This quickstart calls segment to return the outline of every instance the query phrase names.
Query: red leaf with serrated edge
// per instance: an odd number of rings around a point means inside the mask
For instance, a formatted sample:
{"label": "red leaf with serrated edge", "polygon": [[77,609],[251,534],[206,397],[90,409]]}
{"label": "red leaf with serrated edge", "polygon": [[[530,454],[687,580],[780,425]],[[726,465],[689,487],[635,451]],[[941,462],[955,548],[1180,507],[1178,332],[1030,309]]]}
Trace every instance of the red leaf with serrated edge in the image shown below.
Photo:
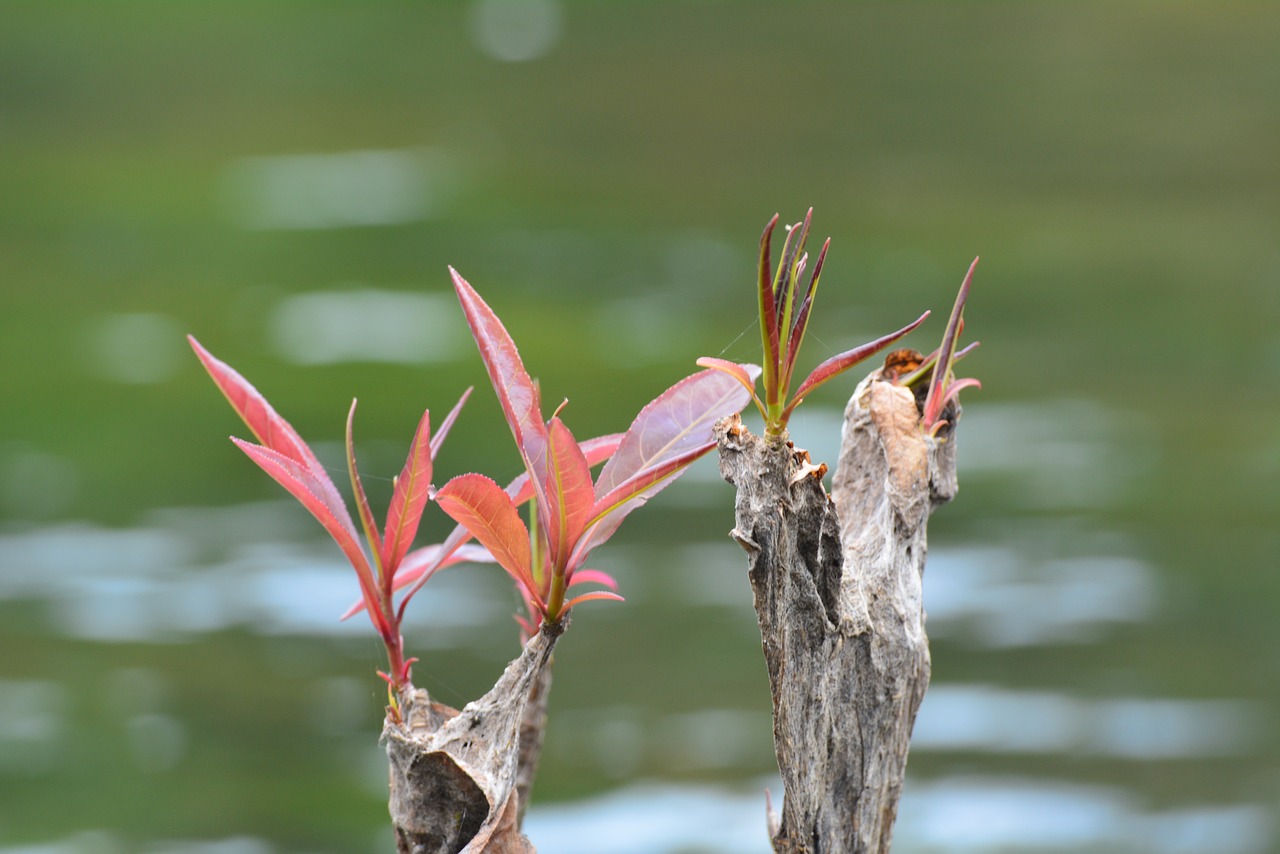
{"label": "red leaf with serrated edge", "polygon": [[[579,446],[587,460],[589,466],[593,467],[609,459],[616,451],[623,437],[623,433],[616,433],[582,441]],[[527,472],[517,476],[505,489],[517,506],[521,506],[532,498],[534,494],[533,485]]]}
{"label": "red leaf with serrated edge", "polygon": [[823,362],[814,369],[795,392],[791,402],[784,412],[784,419],[802,400],[805,396],[824,383],[878,352],[906,335],[919,326],[931,313],[926,311],[917,320],[897,331],[856,348],[841,353]]}
{"label": "red leaf with serrated edge", "polygon": [[524,367],[515,344],[497,316],[470,285],[450,266],[450,273],[468,324],[478,347],[489,377],[527,468],[535,474],[534,488],[540,499],[547,465],[547,428],[542,419],[538,390]]}
{"label": "red leaf with serrated edge", "polygon": [[585,583],[594,583],[601,584],[613,590],[617,589],[617,582],[611,575],[599,570],[583,568],[575,571],[567,586],[570,587]]}
{"label": "red leaf with serrated edge", "polygon": [[[670,459],[683,456],[691,449],[700,448],[704,452],[714,445],[713,427],[717,420],[742,409],[750,399],[750,394],[736,378],[717,369],[708,369],[685,378],[669,388],[643,408],[625,434],[617,450],[602,470],[596,482],[595,491],[598,500],[631,478]],[[748,372],[760,370],[754,366],[744,366]]]}
{"label": "red leaf with serrated edge", "polygon": [[274,450],[237,439],[232,440],[267,473],[303,504],[322,525],[343,551],[356,573],[366,605],[370,611],[370,617],[381,635],[387,636],[390,631],[387,615],[381,613],[376,583],[366,557],[358,542],[358,536],[344,507],[340,515],[335,513],[333,508],[322,499],[316,477],[300,463]]}
{"label": "red leaf with serrated edge", "polygon": [[589,463],[572,434],[558,417],[553,417],[549,423],[548,466],[548,480],[545,486],[547,500],[545,516],[549,551],[554,566],[565,566],[572,549],[592,516],[595,499]]}
{"label": "red leaf with serrated edge", "polygon": [[347,465],[359,516],[379,569],[378,578],[380,586],[386,583],[390,577],[383,556],[383,544],[359,474],[355,456],[353,434],[353,424],[357,403],[354,398],[346,421],[345,444]]}
{"label": "red leaf with serrated edge", "polygon": [[480,474],[463,474],[452,479],[436,493],[436,502],[441,509],[466,528],[470,533],[518,583],[524,585],[531,595],[537,595],[531,572],[531,557],[529,533],[509,495],[492,480]]}
{"label": "red leaf with serrated edge", "polygon": [[572,608],[585,601],[598,600],[626,601],[621,595],[610,591],[592,591],[574,597],[565,602],[556,618],[558,619]]}
{"label": "red leaf with serrated edge", "polygon": [[432,456],[430,422],[430,414],[427,410],[420,421],[411,444],[405,465],[397,478],[387,516],[382,557],[384,567],[393,574],[412,543],[428,500],[432,473]]}
{"label": "red leaf with serrated edge", "polygon": [[[211,377],[237,413],[262,445],[302,465],[316,476],[318,489],[323,492],[326,503],[342,505],[340,494],[309,447],[289,423],[277,413],[260,392],[239,373],[207,351],[194,337],[189,335],[188,341]],[[350,519],[344,506],[341,515]]]}
{"label": "red leaf with serrated edge", "polygon": [[451,429],[464,405],[473,391],[473,387],[468,387],[463,393],[453,408],[448,414],[431,439],[430,445],[431,451],[431,459],[434,461],[444,441]]}

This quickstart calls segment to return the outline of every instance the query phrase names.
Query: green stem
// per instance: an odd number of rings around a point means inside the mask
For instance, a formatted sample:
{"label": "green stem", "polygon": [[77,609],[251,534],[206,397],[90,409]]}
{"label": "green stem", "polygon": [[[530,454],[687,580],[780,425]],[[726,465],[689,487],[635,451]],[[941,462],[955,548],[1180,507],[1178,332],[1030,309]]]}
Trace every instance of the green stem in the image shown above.
{"label": "green stem", "polygon": [[550,592],[547,603],[547,614],[549,621],[558,622],[565,599],[567,584],[563,570],[557,568],[553,571]]}

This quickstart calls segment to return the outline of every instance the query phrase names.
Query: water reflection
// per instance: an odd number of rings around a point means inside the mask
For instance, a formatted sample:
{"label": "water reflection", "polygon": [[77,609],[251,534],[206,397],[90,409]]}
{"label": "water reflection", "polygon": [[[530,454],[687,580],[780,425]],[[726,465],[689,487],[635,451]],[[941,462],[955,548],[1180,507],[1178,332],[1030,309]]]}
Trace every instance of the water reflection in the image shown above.
{"label": "water reflection", "polygon": [[451,359],[460,355],[465,341],[458,322],[455,300],[438,293],[409,293],[363,288],[358,290],[300,294],[286,298],[273,311],[270,331],[273,345],[283,358],[294,363],[310,365],[349,362],[423,363]]}
{"label": "water reflection", "polygon": [[[309,723],[344,772],[357,776],[374,801],[384,796],[385,767],[368,731],[376,703],[366,679],[326,673],[306,664],[318,637],[371,635],[363,618],[339,624],[337,617],[357,595],[352,572],[296,506],[284,501],[229,508],[181,508],[158,511],[129,531],[72,522],[0,533],[0,602],[42,603],[52,635],[107,643],[184,639],[241,627],[269,638],[266,663],[282,672],[311,675],[306,690],[321,710]],[[1114,641],[1117,629],[1158,619],[1172,597],[1144,549],[1124,534],[1079,516],[1056,515],[993,528],[976,544],[939,543],[930,553],[925,595],[931,637],[979,655]],[[1062,757],[1111,763],[1223,762],[1258,753],[1266,741],[1262,710],[1255,701],[1230,698],[1189,700],[1166,696],[1090,696],[948,680],[940,673],[917,722],[913,748],[934,770],[953,759],[978,768],[1019,756]],[[1274,831],[1264,808],[1248,803],[1203,804],[1193,795],[1172,807],[1150,808],[1132,789],[1037,778],[913,775],[903,801],[896,852],[1044,851],[1266,851]],[[634,780],[637,773],[742,780],[771,765],[768,708],[728,695],[707,709],[654,711],[645,705],[563,709],[552,716],[545,762],[563,774],[588,774],[611,781]],[[601,838],[617,851],[765,851],[762,788],[781,791],[775,779],[746,790],[646,783],[573,804],[535,804],[528,823],[531,838],[547,851],[598,851]],[[1101,478],[1106,490],[1124,490],[1142,468],[1120,452],[1129,438],[1128,420],[1089,404],[1064,400],[1042,408],[994,407],[994,415],[977,408],[963,440],[973,477],[1010,478],[1016,493],[1044,506],[1072,506],[1090,496],[1073,488],[1055,498],[1032,461],[1037,453],[1053,460],[1064,447],[1078,479]],[[713,620],[726,643],[759,644],[742,555],[725,539],[684,544],[611,545],[600,567],[615,573],[632,608]],[[176,710],[167,676],[145,666],[108,671],[105,698],[130,771],[175,777],[194,764],[201,730]],[[52,778],[63,766],[59,736],[70,728],[71,683],[16,677],[0,683],[0,773]],[[492,646],[515,603],[494,593],[500,574],[449,571],[438,576],[407,614],[415,648]],[[666,498],[671,512],[690,512],[725,492],[713,459],[706,459]],[[357,315],[390,294],[361,293],[356,304],[351,294],[310,294],[282,303],[277,320],[312,311]],[[274,852],[276,843],[249,836],[209,841],[154,842],[141,850],[223,854]],[[135,850],[108,832],[95,831],[27,850],[55,853]],[[839,411],[815,409],[797,417],[797,438],[838,435]],[[1011,459],[987,439],[966,438],[990,430],[1039,437]],[[378,358],[323,339],[296,359]],[[391,313],[413,314],[398,302]]]}
{"label": "water reflection", "polygon": [[932,684],[919,713],[912,738],[912,751],[972,751],[996,753],[1053,753],[1100,756],[1133,760],[1160,760],[1243,755],[1258,745],[1261,728],[1260,710],[1247,702],[1134,698],[1085,699],[1058,693],[1008,690],[984,685],[942,684]]}
{"label": "water reflection", "polygon": [[[1165,854],[1246,854],[1268,850],[1274,824],[1263,806],[1246,804],[1223,806],[1191,805],[1169,810],[1146,811],[1131,796],[1114,788],[1018,778],[950,777],[923,783],[907,782],[895,831],[894,851],[903,854],[963,854],[994,851],[1009,852],[1161,852]],[[708,787],[644,785],[630,787],[582,803],[531,807],[526,832],[540,849],[568,854],[596,854],[601,839],[610,840],[609,850],[621,854],[662,854],[693,851],[744,854],[771,851],[765,836],[763,789],[780,792],[780,780],[768,778],[751,791],[734,791]]]}
{"label": "water reflection", "polygon": [[[220,530],[219,520],[232,523],[248,514],[233,512],[222,514],[196,509],[166,511],[153,526],[116,531],[81,523],[59,525],[0,535],[0,600],[17,599],[49,602],[56,635],[100,641],[168,640],[244,625],[263,634],[318,635],[365,635],[369,628],[360,618],[340,623],[337,618],[359,595],[353,572],[325,542],[298,543],[255,539],[254,528]],[[444,573],[433,582],[432,596],[421,597],[406,617],[406,630],[432,627],[425,640],[446,637],[449,644],[466,643],[467,631],[500,619],[508,603],[494,603],[463,573]],[[203,519],[199,535],[187,535]]]}

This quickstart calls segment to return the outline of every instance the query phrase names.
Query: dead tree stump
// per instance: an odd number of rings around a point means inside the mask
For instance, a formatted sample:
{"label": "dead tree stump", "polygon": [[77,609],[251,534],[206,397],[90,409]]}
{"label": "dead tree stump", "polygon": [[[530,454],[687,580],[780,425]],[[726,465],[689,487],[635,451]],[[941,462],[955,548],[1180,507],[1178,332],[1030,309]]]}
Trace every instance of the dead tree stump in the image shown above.
{"label": "dead tree stump", "polygon": [[806,453],[784,440],[768,441],[749,433],[735,415],[717,425],[722,475],[737,488],[733,536],[745,550],[772,693],[775,749],[785,788],[781,818],[770,809],[768,824],[775,851],[832,854],[888,852],[904,774],[912,725],[929,680],[930,664],[922,602],[922,581],[926,552],[926,524],[931,510],[956,494],[954,426],[960,412],[954,407],[936,438],[922,432],[918,405],[912,391],[883,379],[879,371],[861,382],[846,408],[840,456],[829,497],[822,484],[826,465],[814,466]]}

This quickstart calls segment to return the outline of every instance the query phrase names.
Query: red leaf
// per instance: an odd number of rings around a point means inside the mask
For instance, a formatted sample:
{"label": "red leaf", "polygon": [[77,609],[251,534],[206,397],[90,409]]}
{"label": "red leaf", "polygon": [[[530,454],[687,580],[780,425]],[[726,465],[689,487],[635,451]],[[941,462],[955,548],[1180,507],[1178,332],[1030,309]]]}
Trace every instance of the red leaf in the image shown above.
{"label": "red leaf", "polygon": [[815,265],[806,294],[797,312],[784,357],[784,365],[779,382],[782,389],[789,388],[798,355],[803,341],[821,273],[830,244],[829,237],[823,245]]}
{"label": "red leaf", "polygon": [[584,583],[594,583],[601,584],[613,590],[617,589],[617,582],[612,576],[600,570],[588,569],[578,569],[572,575],[566,586],[571,587]]}
{"label": "red leaf", "polygon": [[490,479],[480,474],[463,474],[452,479],[436,493],[436,502],[444,511],[467,529],[493,556],[496,561],[519,583],[536,596],[531,570],[531,557],[529,533],[509,495]]}
{"label": "red leaf", "polygon": [[[421,588],[436,570],[463,561],[475,561],[495,562],[493,557],[481,546],[471,546],[463,545],[472,535],[460,524],[440,546],[426,547],[439,550],[438,554],[447,555],[444,559],[433,564],[429,558],[415,558],[422,550],[411,552],[396,572],[393,588],[398,591],[412,584],[399,605],[402,611],[410,598]],[[590,466],[594,466],[607,459],[616,449],[623,434],[610,434],[583,441],[580,446]],[[514,504],[518,506],[528,501],[533,495],[533,486],[526,471],[514,479],[504,490],[511,497]],[[364,609],[363,602],[356,602],[341,616],[344,620]],[[459,555],[472,554],[482,554],[486,557],[452,557],[455,553]]]}
{"label": "red leaf", "polygon": [[938,363],[935,367],[924,407],[922,422],[925,429],[929,429],[937,420],[944,405],[944,386],[949,380],[953,364],[956,343],[963,327],[963,312],[973,277],[979,258],[975,257],[963,280],[950,316],[939,351]]}
{"label": "red leaf", "polygon": [[549,426],[549,452],[548,481],[545,485],[546,495],[545,513],[549,552],[554,566],[564,567],[574,546],[591,518],[595,500],[589,463],[570,431],[558,417],[553,417]]}
{"label": "red leaf", "polygon": [[[304,466],[316,477],[318,489],[323,493],[327,503],[341,505],[343,500],[315,455],[288,422],[280,416],[254,386],[232,368],[212,355],[191,335],[188,340],[207,371],[237,413],[262,445]],[[342,516],[348,516],[344,506]]]}
{"label": "red leaf", "polygon": [[393,495],[387,516],[382,558],[384,567],[393,574],[409,548],[415,536],[428,499],[432,472],[432,450],[429,411],[425,411],[416,430],[404,468],[396,479]]}
{"label": "red leaf", "polygon": [[[495,558],[483,546],[476,544],[466,544],[458,545],[447,540],[443,543],[428,545],[411,551],[403,557],[395,577],[393,588],[397,591],[415,582],[425,574],[429,576],[439,570],[461,563],[496,563]],[[358,605],[345,615],[344,619],[352,613],[357,613],[359,609]]]}
{"label": "red leaf", "polygon": [[[614,454],[623,437],[622,433],[614,433],[582,441],[579,446],[591,467],[607,460]],[[519,475],[507,486],[505,490],[517,506],[521,506],[533,497],[534,489],[527,472]]]}
{"label": "red leaf", "polygon": [[771,238],[780,216],[776,213],[766,226],[761,236],[758,271],[758,293],[764,361],[764,371],[766,388],[776,381],[780,337],[773,275],[770,268]]}
{"label": "red leaf", "polygon": [[536,474],[534,485],[535,493],[541,491],[546,469],[547,428],[542,419],[538,390],[526,371],[514,342],[496,315],[469,284],[450,266],[450,271],[456,291],[490,379],[527,468]]}
{"label": "red leaf", "polygon": [[794,394],[793,398],[784,412],[784,419],[802,400],[806,395],[822,384],[883,349],[915,329],[929,316],[930,312],[926,311],[917,320],[897,331],[856,348],[841,353],[823,362],[811,372]]}
{"label": "red leaf", "polygon": [[462,408],[473,391],[473,387],[468,387],[460,397],[458,401],[437,430],[431,440],[431,459],[434,460],[457,418]]}
{"label": "red leaf", "polygon": [[584,562],[590,553],[614,534],[624,518],[675,480],[681,471],[715,446],[715,439],[711,438],[703,444],[691,448],[682,456],[665,459],[662,464],[649,467],[628,479],[596,502],[592,520],[571,557],[568,566],[570,571]]}
{"label": "red leaf", "polygon": [[[602,470],[596,483],[595,492],[598,500],[641,472],[696,449],[703,453],[714,445],[713,425],[722,417],[740,411],[750,399],[749,393],[736,377],[716,369],[708,369],[685,378],[669,388],[643,408],[623,437],[617,450]],[[759,370],[752,366],[744,366],[746,371]]]}
{"label": "red leaf", "polygon": [[556,618],[558,619],[572,608],[577,605],[585,601],[598,600],[626,601],[621,595],[610,591],[592,591],[574,597],[565,602]]}
{"label": "red leaf", "polygon": [[383,555],[383,545],[359,474],[354,451],[353,432],[353,423],[357,402],[353,399],[346,424],[345,445],[348,469],[359,516],[379,570],[378,577],[380,584],[384,584],[390,578]]}
{"label": "red leaf", "polygon": [[300,463],[275,450],[236,439],[232,440],[269,475],[301,502],[323,526],[343,551],[356,572],[364,599],[376,628],[385,636],[390,632],[388,615],[381,613],[376,583],[367,559],[360,547],[355,529],[344,507],[340,514],[320,496],[321,491],[314,475]]}
{"label": "red leaf", "polygon": [[[734,378],[745,387],[759,407],[760,403],[755,394],[755,378],[760,372],[759,368],[753,365],[742,364],[714,357],[701,357],[695,362],[698,366],[723,372]],[[755,368],[754,376],[749,369]]]}

